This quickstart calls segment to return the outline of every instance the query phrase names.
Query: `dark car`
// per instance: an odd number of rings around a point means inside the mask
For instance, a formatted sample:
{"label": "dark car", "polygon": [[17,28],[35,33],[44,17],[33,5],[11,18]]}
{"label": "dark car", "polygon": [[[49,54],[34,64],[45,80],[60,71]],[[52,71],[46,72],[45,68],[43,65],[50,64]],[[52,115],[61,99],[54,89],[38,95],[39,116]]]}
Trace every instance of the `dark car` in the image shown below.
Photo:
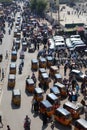
{"label": "dark car", "polygon": [[69,76],[75,76],[76,80],[81,81],[83,81],[85,76],[87,75],[83,74],[80,70],[73,69],[70,73]]}

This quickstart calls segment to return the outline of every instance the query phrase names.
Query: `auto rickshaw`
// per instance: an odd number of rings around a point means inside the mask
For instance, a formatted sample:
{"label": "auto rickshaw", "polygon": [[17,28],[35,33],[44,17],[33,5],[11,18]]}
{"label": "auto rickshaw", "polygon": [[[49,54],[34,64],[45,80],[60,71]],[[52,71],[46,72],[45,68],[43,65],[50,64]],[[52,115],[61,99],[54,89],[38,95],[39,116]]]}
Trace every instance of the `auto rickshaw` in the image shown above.
{"label": "auto rickshaw", "polygon": [[58,71],[58,67],[56,66],[51,66],[50,69],[49,73],[50,77],[54,78],[55,75]]}
{"label": "auto rickshaw", "polygon": [[17,51],[12,51],[11,56],[11,61],[16,61],[17,59]]}
{"label": "auto rickshaw", "polygon": [[60,91],[57,87],[54,87],[50,88],[50,93],[53,93],[60,99],[61,96]]}
{"label": "auto rickshaw", "polygon": [[20,59],[24,59],[24,51],[21,51],[20,54]]}
{"label": "auto rickshaw", "polygon": [[15,83],[16,77],[14,74],[9,74],[8,79],[8,87],[10,88],[14,88],[15,87]]}
{"label": "auto rickshaw", "polygon": [[48,68],[53,65],[53,58],[51,56],[47,56],[46,58],[47,62],[47,66]]}
{"label": "auto rickshaw", "polygon": [[51,93],[46,95],[46,100],[47,100],[53,105],[54,111],[60,106],[60,100],[55,94]]}
{"label": "auto rickshaw", "polygon": [[12,92],[12,103],[17,106],[20,106],[21,102],[21,90],[19,89],[14,89]]}
{"label": "auto rickshaw", "polygon": [[21,32],[17,32],[16,34],[16,38],[22,39],[21,38]]}
{"label": "auto rickshaw", "polygon": [[40,58],[39,61],[39,68],[45,68],[46,70],[46,59],[44,58]]}
{"label": "auto rickshaw", "polygon": [[74,130],[87,130],[87,121],[85,119],[81,118],[75,121],[75,123]]}
{"label": "auto rickshaw", "polygon": [[54,111],[52,104],[47,100],[44,100],[40,102],[40,109],[39,109],[41,114],[45,114],[46,113],[48,117],[51,117],[53,115]]}
{"label": "auto rickshaw", "polygon": [[31,62],[31,69],[34,70],[38,70],[38,60],[36,59],[32,59]]}
{"label": "auto rickshaw", "polygon": [[30,79],[26,79],[26,90],[31,93],[33,93],[35,88],[35,84],[33,80],[34,79],[28,78]]}
{"label": "auto rickshaw", "polygon": [[53,85],[57,87],[58,87],[59,91],[60,89],[61,96],[62,98],[67,97],[67,91],[65,85],[62,84],[58,82]]}
{"label": "auto rickshaw", "polygon": [[14,31],[14,37],[18,36],[17,35],[18,30],[16,28]]}
{"label": "auto rickshaw", "polygon": [[50,88],[49,87],[49,81],[50,83],[49,77],[47,73],[43,73],[42,72],[40,81],[41,85],[45,87],[44,89]]}
{"label": "auto rickshaw", "polygon": [[22,45],[22,50],[25,51],[27,50],[27,42],[23,42]]}
{"label": "auto rickshaw", "polygon": [[42,73],[46,73],[46,72],[45,68],[39,68],[38,74],[38,78],[40,81]]}
{"label": "auto rickshaw", "polygon": [[18,47],[19,50],[20,47],[20,39],[18,38],[16,38],[15,43]]}
{"label": "auto rickshaw", "polygon": [[54,83],[58,82],[62,83],[62,78],[61,74],[58,73],[54,75]]}
{"label": "auto rickshaw", "polygon": [[8,73],[12,74],[16,74],[16,64],[15,63],[11,63],[10,66],[10,72]]}
{"label": "auto rickshaw", "polygon": [[71,113],[72,117],[72,118],[76,119],[80,117],[80,115],[83,110],[83,105],[80,103],[75,104],[72,102],[71,102],[67,101],[69,102],[64,103],[63,107],[69,111]]}
{"label": "auto rickshaw", "polygon": [[35,87],[34,94],[34,99],[39,102],[43,100],[43,90],[41,88],[37,87],[36,89]]}
{"label": "auto rickshaw", "polygon": [[71,113],[67,110],[61,107],[60,107],[56,109],[54,115],[54,119],[62,124],[67,126],[70,125],[71,125],[72,120]]}

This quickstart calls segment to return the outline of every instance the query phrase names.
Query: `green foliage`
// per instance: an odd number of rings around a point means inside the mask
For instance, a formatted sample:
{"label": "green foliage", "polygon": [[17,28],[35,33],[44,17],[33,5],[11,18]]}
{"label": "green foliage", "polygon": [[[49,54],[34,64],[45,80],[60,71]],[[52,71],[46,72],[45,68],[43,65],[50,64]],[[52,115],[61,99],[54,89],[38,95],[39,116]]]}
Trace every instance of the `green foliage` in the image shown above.
{"label": "green foliage", "polygon": [[43,14],[47,6],[47,1],[43,0],[31,0],[31,10],[35,12],[39,15]]}

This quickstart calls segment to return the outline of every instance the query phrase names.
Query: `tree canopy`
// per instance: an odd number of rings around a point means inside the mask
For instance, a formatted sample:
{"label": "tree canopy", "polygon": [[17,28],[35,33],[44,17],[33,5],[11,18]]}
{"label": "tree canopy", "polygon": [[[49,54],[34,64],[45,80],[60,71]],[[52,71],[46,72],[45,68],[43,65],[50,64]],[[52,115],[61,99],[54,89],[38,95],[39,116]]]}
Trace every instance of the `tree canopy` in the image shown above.
{"label": "tree canopy", "polygon": [[31,0],[31,10],[39,15],[42,15],[44,12],[47,6],[47,1],[45,0]]}
{"label": "tree canopy", "polygon": [[7,2],[5,3],[9,2],[12,2],[14,0],[0,0],[0,3]]}

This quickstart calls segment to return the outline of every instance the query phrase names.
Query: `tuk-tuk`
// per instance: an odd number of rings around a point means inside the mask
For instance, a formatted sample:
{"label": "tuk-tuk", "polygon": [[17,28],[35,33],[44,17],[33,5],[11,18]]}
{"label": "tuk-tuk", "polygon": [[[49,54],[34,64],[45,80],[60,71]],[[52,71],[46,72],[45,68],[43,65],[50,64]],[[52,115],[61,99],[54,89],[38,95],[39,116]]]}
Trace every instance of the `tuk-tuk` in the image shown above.
{"label": "tuk-tuk", "polygon": [[58,73],[54,75],[54,83],[58,82],[62,83],[62,78],[61,74]]}
{"label": "tuk-tuk", "polygon": [[39,61],[39,68],[45,68],[46,70],[46,59],[44,58],[40,58]]}
{"label": "tuk-tuk", "polygon": [[15,63],[11,63],[10,66],[10,72],[8,73],[12,74],[16,74],[16,64]]}
{"label": "tuk-tuk", "polygon": [[54,111],[52,104],[47,100],[44,100],[40,102],[40,112],[41,114],[45,114],[46,113],[48,117],[51,117],[53,115]]}
{"label": "tuk-tuk", "polygon": [[57,87],[54,87],[50,88],[50,93],[54,93],[60,100],[61,96],[60,91]]}
{"label": "tuk-tuk", "polygon": [[69,102],[69,101],[65,103],[64,103],[63,107],[69,111],[71,114],[73,116],[71,117],[75,119],[79,118],[81,113],[83,109],[83,105],[80,103],[74,104],[73,102]]}
{"label": "tuk-tuk", "polygon": [[24,51],[21,51],[20,54],[20,59],[24,59]]}
{"label": "tuk-tuk", "polygon": [[54,119],[62,124],[67,126],[71,124],[72,120],[71,113],[67,110],[61,107],[60,107],[56,109],[54,115]]}
{"label": "tuk-tuk", "polygon": [[57,87],[58,87],[59,91],[60,89],[61,97],[66,97],[67,95],[67,91],[65,85],[62,84],[58,82],[53,85]]}
{"label": "tuk-tuk", "polygon": [[27,42],[23,42],[22,45],[22,50],[25,51],[27,50]]}
{"label": "tuk-tuk", "polygon": [[54,111],[60,106],[60,100],[55,94],[51,93],[46,95],[46,100],[47,100],[53,105]]}
{"label": "tuk-tuk", "polygon": [[15,83],[16,77],[14,74],[9,74],[8,79],[8,87],[10,88],[14,88],[15,87]]}
{"label": "tuk-tuk", "polygon": [[11,61],[16,61],[17,59],[17,51],[12,51],[11,56]]}
{"label": "tuk-tuk", "polygon": [[26,79],[26,90],[31,93],[33,93],[35,88],[35,84],[33,80],[34,79],[28,78],[30,79]]}
{"label": "tuk-tuk", "polygon": [[58,71],[58,67],[56,66],[51,66],[50,69],[49,75],[54,78],[55,75]]}
{"label": "tuk-tuk", "polygon": [[18,30],[16,28],[14,31],[14,37],[18,36],[17,35]]}
{"label": "tuk-tuk", "polygon": [[40,81],[42,73],[46,73],[46,72],[45,68],[39,68],[38,74],[38,78]]}
{"label": "tuk-tuk", "polygon": [[45,88],[46,86],[46,89],[49,88],[49,84],[50,80],[49,82],[49,77],[47,73],[42,73],[41,76],[40,82],[42,86],[43,84]]}
{"label": "tuk-tuk", "polygon": [[38,70],[38,60],[36,59],[32,59],[31,62],[31,69],[34,70]]}
{"label": "tuk-tuk", "polygon": [[21,38],[21,32],[17,32],[16,34],[16,38],[22,39]]}
{"label": "tuk-tuk", "polygon": [[43,90],[41,88],[37,87],[36,89],[35,87],[34,94],[34,99],[39,102],[43,100]]}
{"label": "tuk-tuk", "polygon": [[0,54],[0,62],[2,62],[3,56],[4,55]]}
{"label": "tuk-tuk", "polygon": [[15,105],[20,106],[21,102],[21,90],[19,89],[14,89],[12,92],[12,103]]}
{"label": "tuk-tuk", "polygon": [[85,119],[81,118],[75,121],[75,123],[74,130],[87,130],[87,121]]}
{"label": "tuk-tuk", "polygon": [[20,39],[18,38],[16,38],[15,43],[18,47],[19,50],[20,47]]}
{"label": "tuk-tuk", "polygon": [[47,56],[46,58],[47,62],[47,66],[48,68],[53,65],[53,58],[51,56]]}

